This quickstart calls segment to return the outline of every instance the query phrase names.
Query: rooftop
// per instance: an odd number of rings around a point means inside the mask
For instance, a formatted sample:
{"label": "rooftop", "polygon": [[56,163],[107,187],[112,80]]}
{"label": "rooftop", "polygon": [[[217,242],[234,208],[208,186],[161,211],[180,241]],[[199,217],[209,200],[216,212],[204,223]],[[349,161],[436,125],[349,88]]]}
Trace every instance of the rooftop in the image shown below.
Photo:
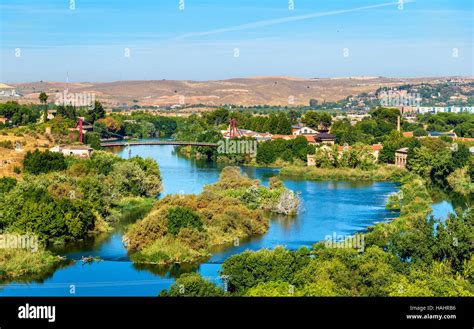
{"label": "rooftop", "polygon": [[61,149],[78,150],[94,150],[88,145],[61,145],[60,147]]}
{"label": "rooftop", "polygon": [[317,139],[335,139],[336,137],[337,136],[328,133],[322,132],[324,133],[319,133],[314,136]]}
{"label": "rooftop", "polygon": [[431,131],[433,132],[428,132],[428,135],[432,137],[448,136],[449,137],[456,137],[456,134],[453,132],[445,132]]}
{"label": "rooftop", "polygon": [[[379,151],[383,148],[381,144],[374,144],[372,145],[371,146],[372,150],[375,151]],[[347,147],[348,150],[351,150],[352,148],[352,146],[345,146],[339,145],[338,148],[339,151],[342,151]]]}

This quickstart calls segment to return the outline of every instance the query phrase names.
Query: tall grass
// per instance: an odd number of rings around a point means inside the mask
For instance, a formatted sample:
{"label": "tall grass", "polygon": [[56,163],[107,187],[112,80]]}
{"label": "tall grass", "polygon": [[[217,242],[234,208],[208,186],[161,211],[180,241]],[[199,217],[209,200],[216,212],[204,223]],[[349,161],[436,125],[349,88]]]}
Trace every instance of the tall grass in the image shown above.
{"label": "tall grass", "polygon": [[167,264],[174,263],[188,263],[195,262],[199,259],[210,255],[206,249],[197,250],[193,249],[179,241],[168,236],[162,238],[157,240],[153,243],[142,250],[131,255],[132,260],[137,263]]}
{"label": "tall grass", "polygon": [[65,264],[66,262],[63,258],[53,255],[50,251],[40,250],[34,252],[24,249],[0,249],[0,282],[5,283],[5,282],[16,281],[22,282],[23,281],[40,280],[44,279],[50,275],[60,266]]}
{"label": "tall grass", "polygon": [[296,178],[310,180],[322,181],[326,180],[345,181],[386,181],[394,179],[396,180],[407,171],[404,169],[393,166],[381,166],[375,169],[366,170],[351,168],[329,168],[307,167],[290,166],[290,167],[283,167],[280,173],[281,177]]}

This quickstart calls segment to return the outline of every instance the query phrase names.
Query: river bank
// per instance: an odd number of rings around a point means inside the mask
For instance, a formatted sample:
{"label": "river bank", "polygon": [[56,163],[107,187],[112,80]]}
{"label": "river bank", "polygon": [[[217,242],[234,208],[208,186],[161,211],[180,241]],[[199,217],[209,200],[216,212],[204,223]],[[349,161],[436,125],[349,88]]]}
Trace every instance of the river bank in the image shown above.
{"label": "river bank", "polygon": [[280,174],[281,177],[319,181],[333,180],[336,181],[385,181],[396,180],[404,174],[407,170],[393,166],[381,165],[374,169],[366,170],[350,168],[327,168],[309,167],[291,166],[282,168]]}
{"label": "river bank", "polygon": [[11,282],[27,282],[31,281],[42,280],[46,277],[51,276],[57,269],[70,263],[70,262],[63,257],[57,256],[52,253],[41,248],[41,249],[34,251],[22,249],[10,249],[2,248],[0,251],[0,264],[2,265],[0,269],[0,284],[5,284]]}
{"label": "river bank", "polygon": [[183,296],[204,297],[225,295],[232,296],[288,297],[293,296],[384,296],[388,297],[405,296],[434,296],[438,297],[457,296],[474,296],[474,284],[470,270],[472,266],[472,237],[474,225],[474,213],[472,209],[443,218],[432,217],[432,201],[425,182],[421,177],[411,173],[403,176],[400,181],[401,189],[389,199],[388,208],[400,210],[400,216],[389,222],[378,223],[371,229],[357,238],[336,235],[322,242],[316,243],[310,248],[304,247],[294,250],[280,247],[270,250],[247,251],[229,257],[222,265],[221,275],[225,278],[226,288],[213,284],[199,275],[182,275],[169,290],[160,293],[164,296]]}
{"label": "river bank", "polygon": [[[303,246],[309,247],[335,232],[339,235],[349,235],[367,230],[367,227],[397,215],[384,207],[389,196],[397,191],[396,185],[389,182],[347,182],[325,181],[304,181],[297,179],[283,179],[285,186],[299,194],[302,201],[302,211],[295,217],[271,216],[268,230],[265,234],[240,240],[236,246],[233,242],[213,248],[211,257],[203,263],[165,266],[135,264],[130,260],[130,256],[122,241],[127,224],[117,222],[114,231],[70,245],[55,247],[54,252],[70,259],[79,261],[58,270],[41,282],[31,282],[27,285],[16,281],[4,286],[0,290],[0,295],[19,296],[70,296],[69,287],[72,282],[76,287],[76,296],[156,296],[161,290],[169,288],[182,273],[195,272],[206,278],[218,282],[220,278],[221,263],[231,256],[249,250],[272,249],[279,245],[283,245],[293,251]],[[158,161],[163,184],[162,197],[173,195],[200,194],[203,190],[203,186],[217,182],[222,167],[208,161],[189,160],[180,156],[172,146],[135,146],[131,148],[114,149],[116,153],[123,158],[128,158],[131,149],[131,156],[151,157]],[[263,186],[268,186],[270,178],[279,174],[279,170],[271,168],[240,167],[251,179],[259,179]],[[82,264],[81,259],[89,256],[100,257],[102,261],[89,264]],[[136,221],[131,219],[129,223]]]}
{"label": "river bank", "polygon": [[241,173],[239,167],[224,167],[217,183],[204,186],[203,193],[196,195],[169,195],[157,202],[153,207],[153,211],[144,218],[131,226],[126,233],[125,238],[128,249],[135,252],[130,257],[135,263],[162,264],[191,263],[212,255],[210,250],[218,246],[260,235],[265,234],[269,226],[269,213],[296,216],[299,203],[298,197],[291,191],[285,188],[282,182],[274,176],[270,181],[269,187],[261,186],[259,181],[251,179]]}

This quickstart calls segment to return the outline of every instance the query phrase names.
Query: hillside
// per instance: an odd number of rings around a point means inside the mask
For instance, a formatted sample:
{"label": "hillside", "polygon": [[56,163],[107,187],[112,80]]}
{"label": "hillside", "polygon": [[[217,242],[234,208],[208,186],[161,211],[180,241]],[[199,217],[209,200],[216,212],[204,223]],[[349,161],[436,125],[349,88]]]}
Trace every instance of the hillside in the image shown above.
{"label": "hillside", "polygon": [[[445,81],[449,77],[437,78],[396,78],[374,77],[322,78],[309,79],[286,77],[252,77],[210,81],[170,80],[135,81],[121,81],[102,83],[88,83],[40,82],[11,84],[22,96],[19,100],[23,102],[37,102],[39,92],[44,91],[50,94],[50,102],[55,100],[55,94],[68,89],[69,93],[93,93],[97,99],[109,106],[115,106],[125,103],[129,105],[137,104],[143,106],[155,105],[162,106],[178,104],[183,101],[187,104],[198,104],[215,105],[226,104],[249,105],[289,105],[289,98],[294,100],[293,105],[307,105],[312,98],[322,101],[336,101],[351,95],[356,95],[363,92],[372,92],[382,86],[394,86],[409,83],[436,83],[442,80]],[[473,81],[473,78],[462,78],[467,81]]]}

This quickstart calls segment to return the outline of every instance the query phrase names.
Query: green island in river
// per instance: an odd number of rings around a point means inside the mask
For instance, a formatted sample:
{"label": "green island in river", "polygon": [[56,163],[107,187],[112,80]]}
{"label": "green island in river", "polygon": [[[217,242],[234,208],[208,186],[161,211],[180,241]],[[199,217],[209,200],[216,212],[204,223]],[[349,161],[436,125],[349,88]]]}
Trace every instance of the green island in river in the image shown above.
{"label": "green island in river", "polygon": [[[225,258],[220,271],[228,289],[193,272],[180,275],[169,289],[160,293],[167,296],[472,296],[474,277],[474,228],[472,207],[474,162],[469,150],[470,140],[460,140],[453,149],[453,140],[443,136],[439,138],[404,136],[397,125],[400,113],[397,109],[378,108],[371,111],[371,118],[353,125],[345,120],[330,123],[327,115],[311,111],[301,112],[299,120],[314,127],[330,125],[338,145],[315,144],[303,136],[259,142],[255,154],[217,154],[216,149],[208,146],[182,147],[177,150],[190,158],[196,157],[232,165],[281,167],[279,178],[320,181],[391,181],[400,184],[400,192],[388,198],[387,209],[401,212],[399,217],[372,225],[363,236],[365,249],[327,247],[323,241],[294,251],[280,247],[270,250],[248,251]],[[77,109],[93,122],[95,131],[84,134],[85,140],[96,149],[89,158],[71,157],[39,147],[37,140],[46,138],[59,143],[67,140],[67,134],[78,114],[70,108],[62,108],[59,115],[46,123],[31,123],[19,128],[5,128],[0,136],[5,153],[15,152],[12,146],[19,143],[27,149],[20,165],[7,167],[0,181],[0,229],[7,234],[34,234],[43,243],[36,253],[20,250],[0,249],[1,283],[42,280],[67,263],[55,254],[51,246],[66,244],[102,234],[127,218],[139,219],[126,228],[124,238],[131,259],[137,266],[199,263],[209,257],[216,246],[230,245],[235,241],[265,234],[269,228],[271,214],[291,216],[297,213],[300,201],[295,193],[285,188],[278,177],[271,177],[268,188],[242,174],[239,167],[224,167],[218,182],[207,185],[201,193],[190,195],[167,195],[157,200],[162,188],[162,177],[156,160],[137,157],[125,159],[101,150],[100,138],[108,138],[111,129],[139,139],[158,136],[213,144],[219,139],[229,117],[236,116],[246,127],[267,129],[276,134],[288,134],[291,129],[290,119],[283,113],[255,116],[245,112],[231,113],[225,109],[184,118],[166,118],[138,111],[130,117],[114,113],[106,116],[99,103],[93,110]],[[454,195],[462,202],[445,221],[430,217],[433,195],[437,190]],[[457,129],[454,114],[421,117],[418,125],[402,121],[404,129],[420,129],[424,125],[437,125]],[[393,164],[398,149],[404,149],[408,158],[405,168]],[[7,114],[19,107],[26,112],[35,110],[27,106],[10,103],[0,107]],[[380,143],[378,158],[369,143]],[[470,113],[460,117],[468,125],[473,119]],[[41,131],[50,126],[50,134],[44,137]],[[313,156],[314,164],[309,166],[306,160]]]}
{"label": "green island in river", "polygon": [[170,195],[158,201],[147,216],[130,227],[125,237],[129,249],[133,251],[131,258],[135,263],[149,263],[164,264],[188,262],[195,262],[210,255],[209,249],[215,246],[231,243],[237,239],[263,234],[267,231],[269,224],[267,212],[289,215],[295,215],[298,210],[299,200],[294,193],[286,189],[278,178],[272,178],[269,187],[260,186],[258,180],[253,180],[241,174],[239,167],[227,167],[222,170],[219,181],[214,184],[205,186],[204,191],[198,195]]}

